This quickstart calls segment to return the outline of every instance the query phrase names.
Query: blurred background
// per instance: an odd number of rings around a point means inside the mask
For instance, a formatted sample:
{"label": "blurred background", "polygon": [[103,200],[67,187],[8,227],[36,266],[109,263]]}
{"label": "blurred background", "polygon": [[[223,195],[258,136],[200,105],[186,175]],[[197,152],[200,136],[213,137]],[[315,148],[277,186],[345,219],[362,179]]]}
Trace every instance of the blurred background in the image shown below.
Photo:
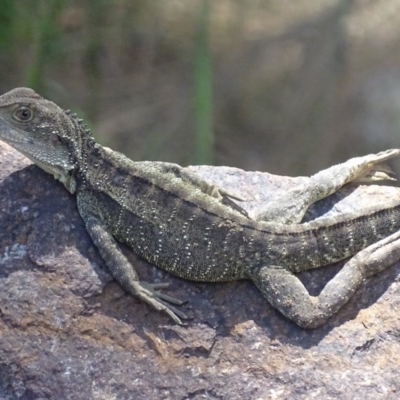
{"label": "blurred background", "polygon": [[65,108],[73,109],[92,127],[95,137],[103,144],[123,152],[135,160],[157,160],[188,164],[230,165],[246,169],[293,175],[310,174],[350,157],[400,146],[400,0],[193,0],[189,1],[177,0],[0,0],[0,93],[18,86],[28,86]]}

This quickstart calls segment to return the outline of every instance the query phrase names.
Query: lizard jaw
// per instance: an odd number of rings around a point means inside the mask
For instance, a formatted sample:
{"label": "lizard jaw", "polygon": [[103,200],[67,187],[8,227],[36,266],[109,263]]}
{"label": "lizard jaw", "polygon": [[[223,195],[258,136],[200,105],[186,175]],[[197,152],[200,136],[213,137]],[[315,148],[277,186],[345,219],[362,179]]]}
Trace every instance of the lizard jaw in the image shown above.
{"label": "lizard jaw", "polygon": [[54,176],[54,178],[62,182],[71,193],[75,193],[75,180],[70,173],[74,168],[74,164],[70,162],[68,152],[62,147],[55,147],[49,146],[47,142],[38,140],[37,138],[32,137],[30,133],[15,127],[0,119],[0,139],[2,140],[20,152],[45,171]]}

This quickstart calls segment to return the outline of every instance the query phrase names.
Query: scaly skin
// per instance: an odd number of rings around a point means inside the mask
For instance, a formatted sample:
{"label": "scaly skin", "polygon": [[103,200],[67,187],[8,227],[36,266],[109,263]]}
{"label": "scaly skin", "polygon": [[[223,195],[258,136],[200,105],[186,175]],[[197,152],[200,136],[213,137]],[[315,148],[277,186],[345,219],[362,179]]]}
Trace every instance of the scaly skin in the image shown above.
{"label": "scaly skin", "polygon": [[[140,280],[134,268],[120,250],[115,239],[127,244],[138,254],[158,267],[186,279],[205,282],[251,279],[273,306],[302,327],[311,328],[319,326],[346,302],[365,278],[384,269],[400,258],[400,199],[396,199],[384,209],[371,208],[360,215],[346,215],[298,225],[307,207],[314,202],[331,194],[347,182],[361,180],[380,180],[389,178],[383,162],[399,154],[399,150],[391,150],[374,155],[355,158],[314,175],[307,186],[299,188],[296,197],[292,193],[277,204],[272,204],[253,220],[231,199],[239,200],[224,190],[211,185],[175,164],[156,162],[134,162],[123,155],[101,146],[92,138],[79,119],[29,89],[19,88],[0,96],[0,138],[28,157],[39,166],[63,183],[69,192],[76,194],[78,207],[90,235],[111,272],[124,289],[180,323],[185,314],[172,304],[182,304],[178,300],[159,291],[166,284],[151,284]],[[294,273],[318,267],[354,256],[339,274],[330,281],[318,297],[311,297]]]}

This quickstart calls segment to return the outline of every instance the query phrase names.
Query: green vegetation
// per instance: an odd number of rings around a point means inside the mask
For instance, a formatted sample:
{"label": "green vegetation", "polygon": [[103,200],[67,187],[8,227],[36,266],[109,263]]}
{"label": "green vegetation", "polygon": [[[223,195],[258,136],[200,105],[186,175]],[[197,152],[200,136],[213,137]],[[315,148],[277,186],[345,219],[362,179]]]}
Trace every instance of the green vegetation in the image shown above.
{"label": "green vegetation", "polygon": [[13,29],[14,18],[15,12],[15,0],[3,0],[0,9],[0,43],[1,49],[7,49],[9,52],[9,47],[11,47],[10,33]]}
{"label": "green vegetation", "polygon": [[[32,88],[44,95],[59,100],[68,97],[63,88],[64,81],[54,80],[54,72],[70,72],[67,66],[71,59],[79,59],[87,89],[83,106],[84,113],[93,122],[98,117],[105,49],[110,45],[125,52],[144,40],[147,47],[143,48],[143,54],[131,53],[129,68],[134,71],[146,56],[149,48],[153,51],[152,46],[156,45],[160,54],[168,59],[169,55],[164,51],[175,51],[171,44],[174,40],[168,41],[157,25],[160,17],[160,6],[155,2],[104,0],[90,0],[66,2],[61,0],[3,0],[0,9],[0,56],[4,57],[0,74],[0,83],[15,74],[14,62],[23,67],[18,70],[20,75],[15,77],[18,85],[24,85]],[[187,67],[192,65],[193,75],[192,83],[193,103],[192,113],[193,119],[192,162],[212,164],[214,149],[212,91],[212,79],[211,55],[209,39],[209,26],[211,11],[211,2],[207,0],[200,1],[197,14],[193,16],[191,26],[192,32],[192,60],[188,60]],[[151,18],[155,20],[153,32],[142,30],[152,26]],[[155,54],[152,62],[158,62],[159,55]],[[149,143],[148,148],[158,148]]]}
{"label": "green vegetation", "polygon": [[[375,140],[375,132],[390,132],[385,147],[395,146],[399,130],[396,89],[399,47],[397,18],[390,18],[393,0],[380,4],[342,0],[324,3],[317,0],[282,1],[204,0],[0,0],[0,94],[17,86],[29,86],[66,108],[71,108],[92,125],[99,141],[124,153],[136,160],[157,160],[188,164],[232,165],[247,169],[257,169],[284,174],[307,174],[354,155],[352,143],[356,142],[359,153],[378,151],[383,145],[381,135]],[[382,86],[371,91],[369,85],[376,77]],[[378,21],[386,21],[383,29]]]}
{"label": "green vegetation", "polygon": [[46,86],[45,73],[45,65],[54,61],[58,61],[62,54],[62,47],[60,46],[61,38],[61,33],[59,23],[60,14],[64,6],[62,0],[38,0],[33,3],[29,3],[30,14],[25,14],[26,29],[32,29],[33,45],[33,50],[30,61],[26,67],[25,76],[25,85],[39,91],[43,92]]}

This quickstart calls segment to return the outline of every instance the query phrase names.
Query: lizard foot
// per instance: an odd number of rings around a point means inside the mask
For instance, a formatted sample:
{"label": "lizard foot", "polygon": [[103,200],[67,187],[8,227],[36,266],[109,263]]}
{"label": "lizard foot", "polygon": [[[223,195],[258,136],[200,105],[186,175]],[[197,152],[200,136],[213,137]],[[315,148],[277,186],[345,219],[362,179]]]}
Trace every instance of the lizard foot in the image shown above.
{"label": "lizard foot", "polygon": [[245,199],[235,195],[224,189],[214,185],[210,185],[204,189],[205,193],[216,199],[221,203],[237,211],[249,219],[250,217],[246,210],[237,204],[234,200],[241,202],[245,202]]}
{"label": "lizard foot", "polygon": [[164,312],[179,325],[183,325],[182,319],[188,319],[188,316],[177,308],[167,303],[171,303],[177,305],[181,305],[185,303],[185,302],[173,297],[160,292],[160,290],[169,286],[169,283],[150,283],[143,281],[139,281],[135,286],[135,295],[158,311]]}
{"label": "lizard foot", "polygon": [[400,149],[391,149],[389,150],[383,151],[376,154],[372,154],[364,157],[365,162],[364,166],[366,170],[357,177],[354,181],[361,183],[369,183],[382,180],[397,180],[394,178],[394,174],[390,167],[383,163],[383,162],[400,154]]}

